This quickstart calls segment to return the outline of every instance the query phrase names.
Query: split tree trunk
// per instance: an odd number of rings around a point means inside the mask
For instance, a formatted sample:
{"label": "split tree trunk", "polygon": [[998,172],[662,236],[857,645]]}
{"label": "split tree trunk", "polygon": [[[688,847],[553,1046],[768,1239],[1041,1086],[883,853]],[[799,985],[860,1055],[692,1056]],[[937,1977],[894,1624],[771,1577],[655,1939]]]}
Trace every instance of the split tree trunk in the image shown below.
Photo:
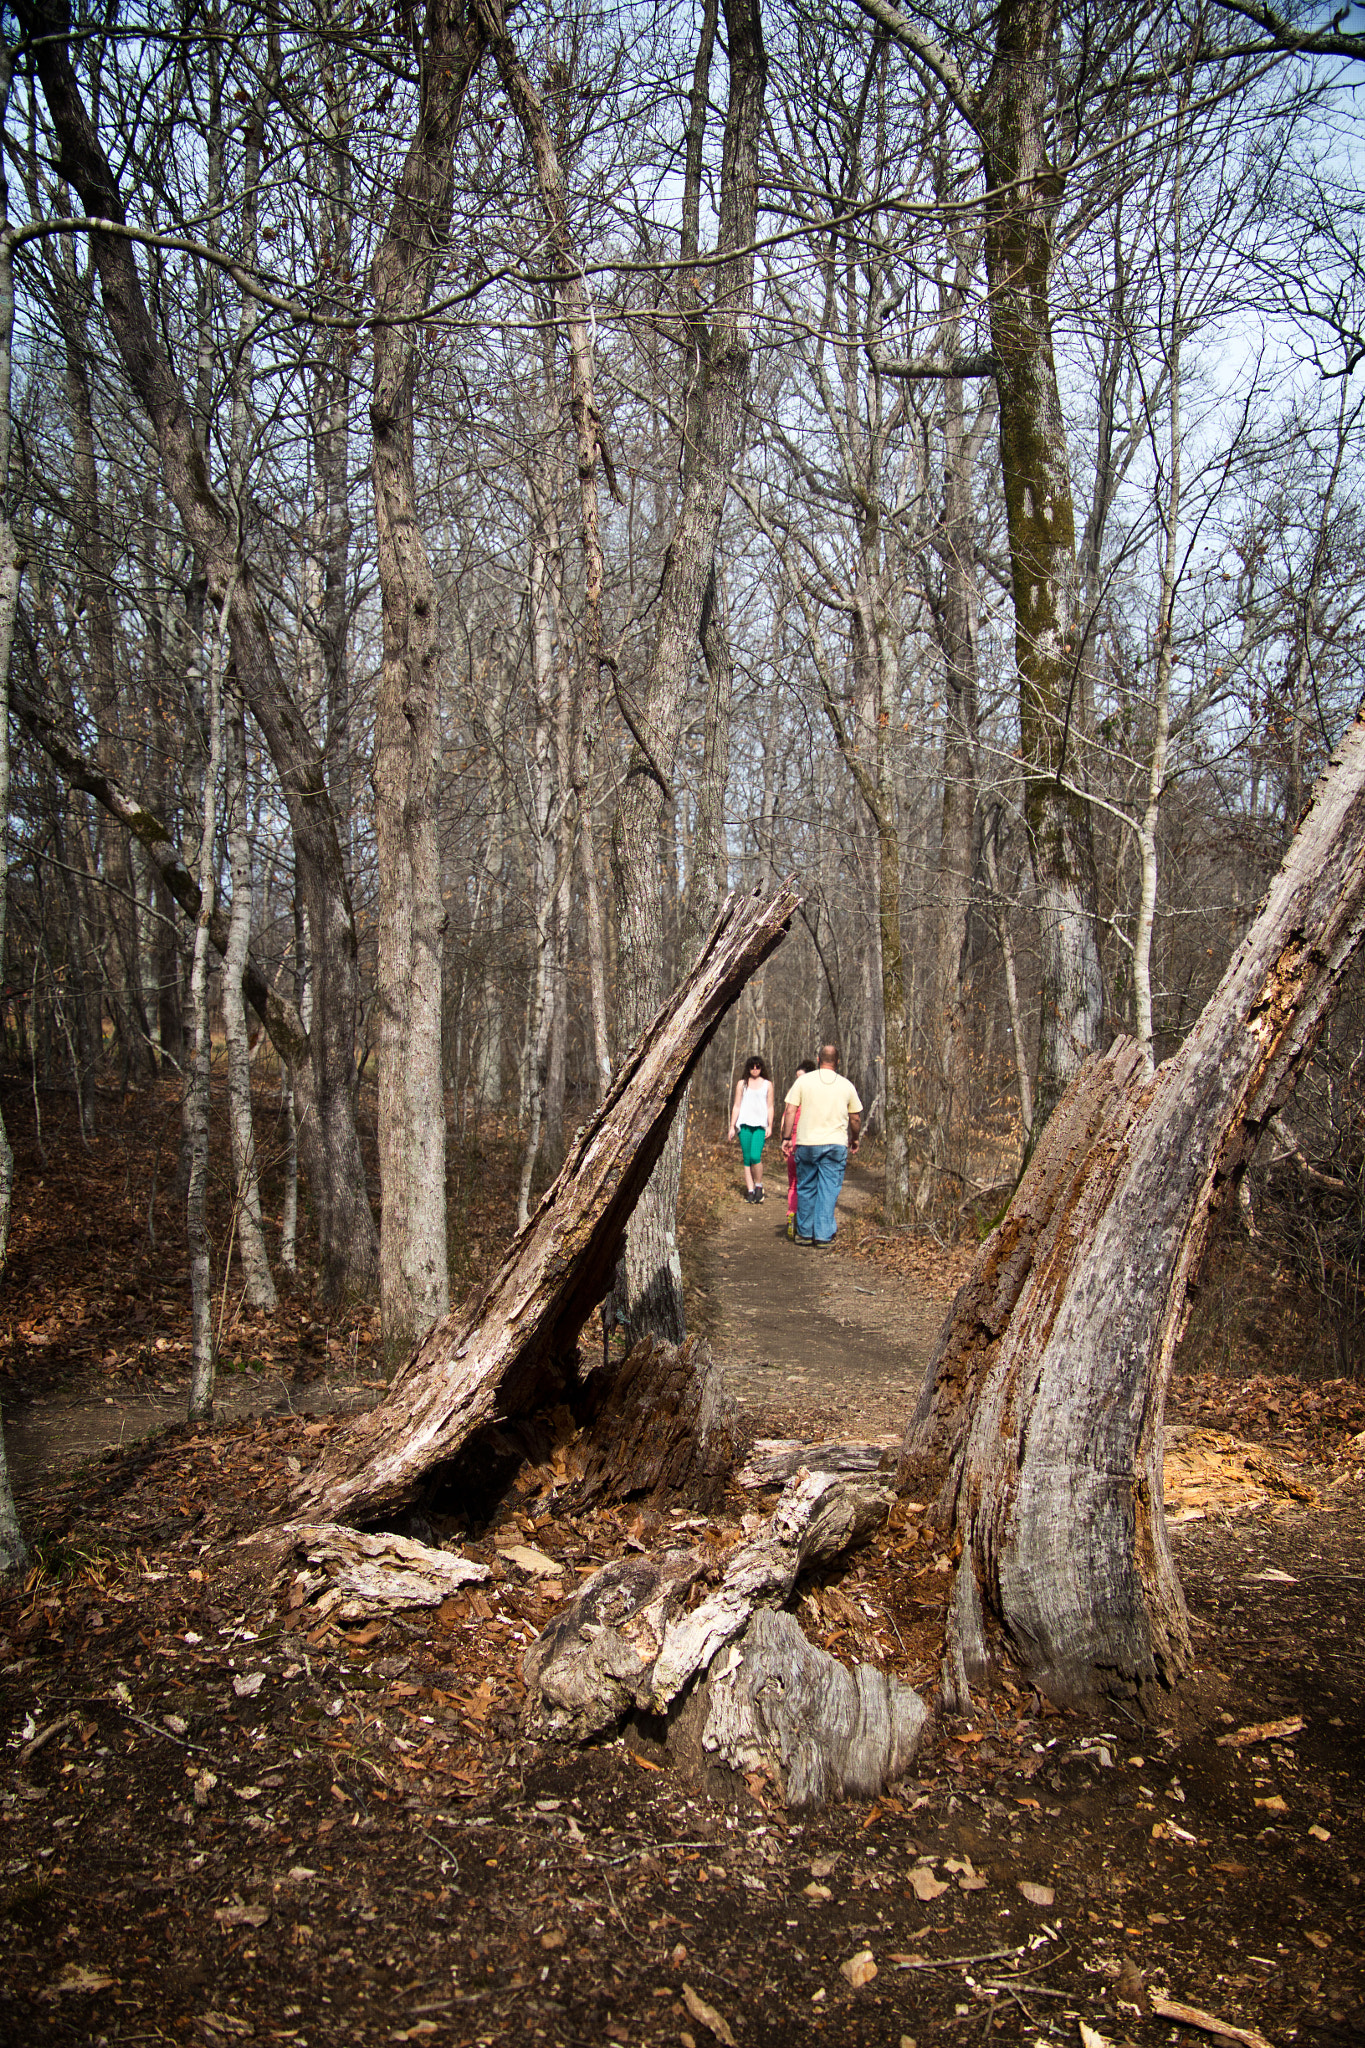
{"label": "split tree trunk", "polygon": [[772,901],[730,898],[703,946],[697,968],[666,1003],[621,1065],[606,1102],[576,1141],[563,1168],[483,1293],[441,1321],[408,1360],[382,1406],[350,1423],[297,1488],[292,1512],[311,1521],[371,1519],[411,1501],[427,1472],[450,1459],[481,1427],[505,1418],[528,1413],[557,1391],[576,1368],[577,1333],[610,1287],[631,1213],[659,1155],[692,1073],[749,975],[780,942],[799,899],[785,888]]}
{"label": "split tree trunk", "polygon": [[1184,1606],[1162,1515],[1164,1389],[1190,1283],[1215,1209],[1237,1179],[1260,1131],[1284,1099],[1314,1042],[1365,929],[1365,725],[1357,718],[1335,757],[1262,908],[1191,1036],[1173,1058],[1150,1077],[1139,1045],[1127,1039],[1084,1068],[1048,1128],[1006,1217],[984,1246],[943,1331],[902,1455],[903,1484],[949,1466],[940,1505],[964,1545],[954,1629],[968,1669],[984,1655],[979,1610],[1000,1622],[1010,1647],[1050,1696],[1065,1701],[1104,1693],[1135,1695],[1144,1707],[1179,1674],[1190,1650]]}

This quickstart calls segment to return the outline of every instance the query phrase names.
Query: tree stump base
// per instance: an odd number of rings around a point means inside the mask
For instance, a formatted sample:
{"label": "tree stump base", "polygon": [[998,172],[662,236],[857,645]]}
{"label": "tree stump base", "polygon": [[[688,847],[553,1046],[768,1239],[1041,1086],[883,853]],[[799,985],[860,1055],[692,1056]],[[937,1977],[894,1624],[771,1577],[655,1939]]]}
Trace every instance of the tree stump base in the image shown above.
{"label": "tree stump base", "polygon": [[584,1503],[605,1496],[617,1499],[684,1494],[703,1508],[712,1506],[747,1450],[752,1435],[704,1339],[687,1339],[680,1348],[646,1337],[635,1344],[619,1367],[608,1375],[576,1451],[582,1472],[578,1495]]}

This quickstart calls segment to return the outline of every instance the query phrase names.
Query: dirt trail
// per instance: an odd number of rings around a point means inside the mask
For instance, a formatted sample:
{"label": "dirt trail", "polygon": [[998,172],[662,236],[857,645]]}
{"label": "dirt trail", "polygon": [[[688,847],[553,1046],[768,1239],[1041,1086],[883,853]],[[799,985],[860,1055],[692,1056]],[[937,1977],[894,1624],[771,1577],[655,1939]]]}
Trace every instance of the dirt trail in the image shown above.
{"label": "dirt trail", "polygon": [[[719,1226],[684,1248],[688,1327],[707,1337],[741,1401],[755,1412],[765,1433],[855,1436],[899,1442],[948,1302],[840,1252],[799,1248],[786,1240],[785,1172],[778,1171],[764,1205],[746,1206],[737,1191]],[[117,1447],[128,1447],[185,1421],[184,1384],[74,1369],[67,1384],[50,1379],[43,1394],[8,1396],[4,1411],[6,1447],[14,1484],[22,1492]],[[321,1375],[302,1382],[284,1372],[219,1373],[215,1399],[220,1422],[272,1412],[320,1415],[372,1405],[383,1385],[363,1357],[354,1371],[333,1360]],[[855,1161],[838,1203],[842,1222],[872,1207],[878,1177]]]}
{"label": "dirt trail", "polygon": [[[739,1398],[777,1433],[805,1433],[812,1424],[827,1433],[899,1441],[949,1303],[840,1252],[799,1247],[786,1238],[786,1176],[779,1156],[769,1175],[770,1192],[762,1206],[745,1205],[738,1189],[718,1228],[692,1247],[685,1261],[689,1329],[706,1336]],[[861,1161],[851,1164],[837,1208],[844,1231],[850,1217],[872,1207],[877,1178]]]}

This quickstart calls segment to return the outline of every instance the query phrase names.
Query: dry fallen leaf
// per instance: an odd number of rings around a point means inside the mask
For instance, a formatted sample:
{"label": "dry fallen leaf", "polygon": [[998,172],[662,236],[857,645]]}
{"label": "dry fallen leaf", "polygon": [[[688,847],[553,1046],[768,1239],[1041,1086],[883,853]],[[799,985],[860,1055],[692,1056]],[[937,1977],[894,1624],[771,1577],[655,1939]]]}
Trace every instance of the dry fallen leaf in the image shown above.
{"label": "dry fallen leaf", "polygon": [[910,1883],[916,1898],[922,1903],[931,1901],[939,1897],[949,1889],[946,1883],[935,1878],[932,1870],[925,1866],[917,1866],[910,1872]]}
{"label": "dry fallen leaf", "polygon": [[804,1896],[816,1901],[829,1901],[832,1897],[832,1892],[828,1886],[812,1882],[804,1888]]}
{"label": "dry fallen leaf", "polygon": [[1285,1813],[1289,1810],[1287,1802],[1278,1793],[1264,1797],[1256,1797],[1253,1802],[1256,1807],[1272,1813]]}
{"label": "dry fallen leaf", "polygon": [[1027,1902],[1039,1907],[1051,1907],[1056,1899],[1053,1886],[1026,1880],[1018,1883],[1018,1890]]}
{"label": "dry fallen leaf", "polygon": [[1078,2023],[1081,2048],[1111,2048],[1107,2038],[1081,2018]]}
{"label": "dry fallen leaf", "polygon": [[1331,1831],[1319,1824],[1312,1824],[1307,1831],[1309,1836],[1320,1842],[1325,1842],[1331,1839]]}
{"label": "dry fallen leaf", "polygon": [[541,1947],[546,1950],[552,1950],[564,1946],[566,1939],[565,1931],[556,1927],[544,1931],[541,1936]]}
{"label": "dry fallen leaf", "polygon": [[840,1972],[853,1988],[860,1988],[874,1979],[877,1974],[877,1966],[870,1950],[863,1949],[840,1964]]}
{"label": "dry fallen leaf", "polygon": [[728,2023],[720,2013],[697,1994],[691,1986],[684,1983],[682,1990],[685,2005],[692,2018],[708,2028],[728,2048],[738,2048]]}
{"label": "dry fallen leaf", "polygon": [[978,1874],[959,1877],[959,1889],[966,1894],[986,1889],[988,1885],[988,1881],[985,1877]]}
{"label": "dry fallen leaf", "polygon": [[252,1698],[259,1692],[266,1674],[262,1671],[248,1674],[239,1674],[233,1678],[233,1693],[240,1698]]}
{"label": "dry fallen leaf", "polygon": [[814,1860],[810,1866],[811,1876],[816,1879],[820,1879],[830,1875],[834,1871],[838,1859],[832,1855]]}
{"label": "dry fallen leaf", "polygon": [[52,1993],[58,1994],[71,1992],[88,1993],[112,1988],[117,1981],[105,1972],[74,1963],[65,1966],[61,1974],[49,1988]]}

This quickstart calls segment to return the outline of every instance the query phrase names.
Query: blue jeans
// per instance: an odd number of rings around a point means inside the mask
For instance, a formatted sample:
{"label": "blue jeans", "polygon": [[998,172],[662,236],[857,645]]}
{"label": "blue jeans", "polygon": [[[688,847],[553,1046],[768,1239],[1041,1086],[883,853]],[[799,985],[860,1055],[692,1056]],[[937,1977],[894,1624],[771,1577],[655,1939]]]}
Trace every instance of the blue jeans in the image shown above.
{"label": "blue jeans", "polygon": [[811,1238],[818,1242],[829,1242],[836,1234],[835,1206],[845,1173],[847,1150],[845,1145],[804,1146],[798,1143],[795,1148],[797,1183],[796,1235],[800,1238]]}

